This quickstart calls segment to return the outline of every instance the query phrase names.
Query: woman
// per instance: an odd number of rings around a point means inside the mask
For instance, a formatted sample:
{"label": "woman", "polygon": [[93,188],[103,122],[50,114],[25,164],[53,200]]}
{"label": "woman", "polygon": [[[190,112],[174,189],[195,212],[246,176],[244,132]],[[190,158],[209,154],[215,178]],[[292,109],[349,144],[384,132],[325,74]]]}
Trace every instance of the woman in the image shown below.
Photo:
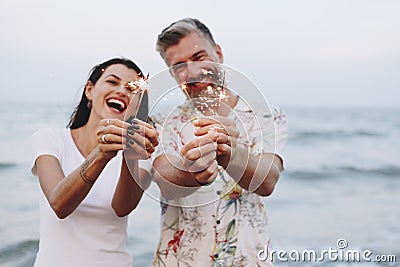
{"label": "woman", "polygon": [[81,101],[72,115],[67,129],[41,129],[34,134],[32,139],[34,156],[32,173],[38,176],[41,188],[40,213],[40,241],[35,266],[132,266],[132,259],[125,249],[127,238],[127,216],[137,205],[141,198],[143,191],[139,181],[149,180],[149,172],[138,166],[146,166],[143,160],[148,159],[158,143],[156,130],[150,125],[132,117],[125,122],[126,111],[132,98],[138,99],[133,83],[144,76],[136,64],[126,58],[114,58],[94,67],[86,84]]}

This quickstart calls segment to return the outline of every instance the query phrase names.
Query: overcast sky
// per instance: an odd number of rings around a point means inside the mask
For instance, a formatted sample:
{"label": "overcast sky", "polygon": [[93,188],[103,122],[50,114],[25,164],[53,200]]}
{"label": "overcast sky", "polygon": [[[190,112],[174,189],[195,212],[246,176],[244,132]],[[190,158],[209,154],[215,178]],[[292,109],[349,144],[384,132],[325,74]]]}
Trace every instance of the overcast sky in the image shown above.
{"label": "overcast sky", "polygon": [[143,70],[151,75],[164,69],[165,65],[155,50],[156,37],[161,30],[175,20],[187,17],[196,17],[209,26],[216,40],[222,47],[226,63],[250,77],[262,90],[271,103],[283,106],[383,106],[400,107],[400,1],[337,0],[283,1],[183,1],[83,0],[79,1],[27,0],[4,1],[0,2],[1,63],[0,70],[2,101],[71,103],[77,100],[92,66],[113,56],[126,56],[137,62]]}

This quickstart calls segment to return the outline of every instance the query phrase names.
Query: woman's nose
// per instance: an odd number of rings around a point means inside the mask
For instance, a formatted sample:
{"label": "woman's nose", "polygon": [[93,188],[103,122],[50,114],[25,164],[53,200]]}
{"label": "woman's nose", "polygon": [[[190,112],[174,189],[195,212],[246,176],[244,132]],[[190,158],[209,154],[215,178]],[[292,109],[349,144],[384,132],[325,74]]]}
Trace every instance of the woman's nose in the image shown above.
{"label": "woman's nose", "polygon": [[117,94],[125,96],[127,95],[127,89],[125,85],[121,85],[117,87]]}

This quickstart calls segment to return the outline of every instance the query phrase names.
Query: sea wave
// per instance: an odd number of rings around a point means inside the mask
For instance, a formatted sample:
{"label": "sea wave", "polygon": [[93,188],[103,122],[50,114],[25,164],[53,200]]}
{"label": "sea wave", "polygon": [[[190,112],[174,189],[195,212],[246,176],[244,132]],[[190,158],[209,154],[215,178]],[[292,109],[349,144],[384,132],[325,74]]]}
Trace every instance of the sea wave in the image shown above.
{"label": "sea wave", "polygon": [[14,266],[33,266],[33,265],[38,248],[38,240],[27,240],[19,243],[13,244],[6,247],[0,249],[0,264],[14,264]]}
{"label": "sea wave", "polygon": [[365,168],[350,166],[345,166],[340,168],[342,170],[348,172],[364,174],[379,175],[390,177],[396,177],[400,178],[400,166],[386,166],[375,168]]}
{"label": "sea wave", "polygon": [[337,139],[345,138],[368,137],[379,137],[384,136],[384,133],[374,131],[362,130],[349,131],[341,130],[333,130],[331,131],[304,131],[296,133],[290,136],[290,139],[296,140],[296,141],[300,140],[319,139]]}
{"label": "sea wave", "polygon": [[304,179],[314,179],[331,178],[340,177],[344,175],[355,174],[362,174],[367,175],[373,177],[379,176],[383,177],[387,177],[400,178],[400,166],[386,166],[374,168],[367,168],[352,166],[339,166],[337,167],[322,168],[317,170],[287,170],[283,173],[288,176],[293,178]]}
{"label": "sea wave", "polygon": [[314,170],[316,171],[310,170],[285,170],[283,174],[291,178],[302,179],[308,179],[312,180],[315,179],[332,178],[337,176],[338,175],[337,171],[321,170]]}
{"label": "sea wave", "polygon": [[12,163],[0,162],[0,171],[6,169],[12,168],[18,165],[16,163]]}

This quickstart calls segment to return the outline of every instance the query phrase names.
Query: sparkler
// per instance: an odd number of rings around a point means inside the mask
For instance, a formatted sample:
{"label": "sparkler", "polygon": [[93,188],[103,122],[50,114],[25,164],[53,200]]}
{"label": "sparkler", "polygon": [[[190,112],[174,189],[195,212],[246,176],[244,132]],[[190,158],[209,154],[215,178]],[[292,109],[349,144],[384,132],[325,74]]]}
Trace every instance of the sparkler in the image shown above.
{"label": "sparkler", "polygon": [[[206,95],[202,97],[204,101],[204,106],[214,115],[219,115],[220,108],[222,102],[227,100],[228,96],[226,92],[225,83],[225,79],[226,73],[224,69],[221,85],[217,86],[214,86],[214,87],[210,85],[206,87],[205,93]],[[202,73],[209,75],[213,75],[212,71],[205,71]],[[220,75],[220,73],[217,74]],[[221,81],[221,79],[218,80]]]}
{"label": "sparkler", "polygon": [[[217,86],[210,85],[206,86],[198,96],[194,99],[190,95],[188,91],[188,83],[185,81],[180,84],[180,87],[187,97],[191,102],[194,108],[198,110],[202,113],[208,112],[214,115],[218,115],[220,106],[222,102],[227,100],[229,96],[226,92],[225,83],[226,72],[224,69],[223,74],[223,78],[217,80],[221,81],[221,84]],[[219,72],[215,73],[211,70],[209,70],[202,68],[201,71],[202,75],[211,76],[212,81],[216,79],[215,76],[221,75]],[[195,102],[194,104],[195,99],[199,99]]]}
{"label": "sparkler", "polygon": [[190,96],[187,90],[187,81],[186,83],[185,81],[181,83],[180,86],[182,90],[185,94],[188,99],[191,100]]}
{"label": "sparkler", "polygon": [[[208,113],[212,115],[219,115],[221,103],[228,100],[229,96],[226,91],[225,85],[226,71],[222,69],[219,73],[209,69],[201,68],[200,70],[201,74],[209,78],[205,78],[199,79],[201,84],[203,82],[205,83],[210,80],[218,82],[206,86],[196,97],[191,97],[188,90],[188,82],[184,81],[185,82],[180,83],[180,87],[185,94],[188,100],[190,100],[194,110],[197,110],[203,114]],[[187,128],[187,127],[191,128],[194,127],[194,121],[199,117],[193,116],[190,121],[188,125],[184,126],[185,130],[180,133],[181,145],[185,143],[184,139],[190,139],[193,137],[188,133],[194,131]],[[218,133],[222,126],[217,124],[209,128],[208,134]]]}
{"label": "sparkler", "polygon": [[144,93],[148,91],[149,87],[148,82],[149,74],[145,77],[141,77],[138,79],[134,81],[132,81],[126,84],[127,89],[131,91],[133,95],[127,110],[126,115],[131,114],[127,120],[128,122],[133,119],[136,118],[141,102],[143,98]]}

